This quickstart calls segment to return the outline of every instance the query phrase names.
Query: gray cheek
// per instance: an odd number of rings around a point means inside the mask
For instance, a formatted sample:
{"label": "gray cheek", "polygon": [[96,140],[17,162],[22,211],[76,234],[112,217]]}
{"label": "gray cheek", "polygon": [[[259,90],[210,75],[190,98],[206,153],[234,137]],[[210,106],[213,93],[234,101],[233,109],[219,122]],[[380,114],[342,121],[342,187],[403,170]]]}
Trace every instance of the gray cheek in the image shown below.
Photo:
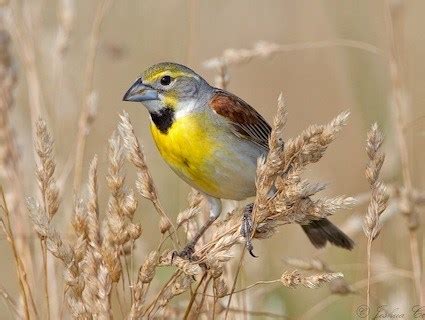
{"label": "gray cheek", "polygon": [[198,88],[196,84],[191,80],[187,80],[189,81],[183,81],[177,85],[179,86],[175,88],[179,93],[180,91],[181,98],[185,99],[186,98],[190,98],[195,97],[198,92]]}

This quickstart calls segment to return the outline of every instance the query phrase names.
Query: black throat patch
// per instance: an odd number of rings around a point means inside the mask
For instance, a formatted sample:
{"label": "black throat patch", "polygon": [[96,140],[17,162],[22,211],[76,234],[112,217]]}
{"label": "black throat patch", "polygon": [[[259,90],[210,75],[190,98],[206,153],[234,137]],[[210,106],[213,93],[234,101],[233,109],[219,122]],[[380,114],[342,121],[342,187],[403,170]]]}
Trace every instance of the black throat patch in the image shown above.
{"label": "black throat patch", "polygon": [[158,130],[163,133],[167,133],[169,129],[172,125],[174,120],[174,110],[168,107],[162,109],[158,112],[152,113],[150,113],[151,118]]}

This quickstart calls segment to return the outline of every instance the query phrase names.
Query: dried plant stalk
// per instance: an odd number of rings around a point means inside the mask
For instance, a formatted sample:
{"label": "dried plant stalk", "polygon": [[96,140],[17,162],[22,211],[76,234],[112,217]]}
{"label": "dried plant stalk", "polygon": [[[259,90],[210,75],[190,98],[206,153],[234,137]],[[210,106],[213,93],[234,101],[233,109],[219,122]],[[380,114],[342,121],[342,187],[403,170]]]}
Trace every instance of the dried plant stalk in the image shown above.
{"label": "dried plant stalk", "polygon": [[400,38],[404,32],[399,32],[403,29],[404,6],[404,2],[394,3],[388,2],[388,6],[386,12],[386,18],[388,34],[389,48],[389,67],[392,90],[392,101],[394,105],[395,116],[394,118],[401,163],[401,170],[403,178],[403,186],[405,190],[401,204],[401,208],[402,212],[406,218],[409,232],[409,237],[410,251],[414,276],[414,284],[418,299],[421,305],[425,305],[425,291],[423,283],[421,253],[418,239],[419,217],[414,201],[412,201],[414,191],[412,179],[409,167],[409,154],[407,145],[406,128],[407,121],[406,116],[409,111],[408,94],[405,83],[404,75],[402,73],[404,62],[401,55],[401,48],[404,39]]}
{"label": "dried plant stalk", "polygon": [[47,248],[54,256],[63,261],[65,265],[67,265],[72,262],[73,257],[73,253],[69,245],[65,244],[62,240],[59,234],[51,225],[48,218],[46,216],[43,208],[32,198],[28,198],[27,205],[30,217],[34,225],[35,230],[41,238],[46,239]]}
{"label": "dried plant stalk", "polygon": [[[8,208],[3,189],[0,186],[0,190],[2,203],[0,209],[4,212],[6,224],[0,216],[0,224],[12,248],[13,253],[17,271],[21,294],[24,304],[24,311],[23,309],[25,319],[30,319],[29,308],[29,304],[28,299],[33,297],[28,297],[28,295],[31,295],[31,291],[29,289],[28,283],[26,280],[26,275],[25,266],[19,256],[19,253],[17,248],[13,230],[11,226],[9,209]],[[34,313],[36,310],[34,307]]]}
{"label": "dried plant stalk", "polygon": [[118,282],[121,275],[120,253],[124,250],[121,249],[130,242],[132,243],[141,236],[142,230],[141,226],[132,222],[137,206],[137,202],[133,190],[125,190],[124,185],[125,177],[121,172],[124,159],[122,142],[119,136],[115,132],[109,142],[109,158],[110,162],[109,171],[107,178],[108,185],[111,192],[111,196],[108,205],[107,215],[105,219],[104,234],[102,245],[103,254],[108,256],[107,262],[111,277],[113,282]]}
{"label": "dried plant stalk", "polygon": [[[59,206],[59,193],[54,176],[56,166],[53,154],[53,140],[47,128],[46,124],[42,119],[38,119],[36,126],[36,132],[34,146],[35,151],[38,157],[37,162],[36,174],[42,199],[44,213],[46,216],[47,221],[50,221],[57,211]],[[43,265],[45,284],[45,291],[47,311],[47,318],[50,319],[50,299],[49,295],[48,264],[47,250],[45,238],[41,233],[38,233],[40,237],[43,257]],[[54,283],[55,279],[51,281]]]}
{"label": "dried plant stalk", "polygon": [[215,80],[216,87],[226,89],[229,82],[229,77],[228,70],[229,66],[245,64],[256,58],[260,58],[265,59],[269,58],[274,54],[301,50],[326,48],[331,47],[345,47],[359,49],[378,55],[384,56],[384,53],[377,47],[368,43],[347,39],[336,39],[332,40],[329,40],[313,42],[308,42],[288,44],[279,44],[263,41],[256,43],[252,49],[225,49],[221,56],[214,58],[212,58],[204,62],[204,66],[210,69],[214,69],[218,72]]}
{"label": "dried plant stalk", "polygon": [[177,237],[176,229],[173,225],[170,219],[166,214],[159,201],[156,189],[151,175],[146,164],[146,160],[141,147],[135,134],[128,113],[125,112],[120,116],[121,120],[119,127],[119,131],[124,141],[124,143],[128,153],[128,160],[137,168],[137,178],[136,185],[137,189],[142,196],[152,202],[161,219],[160,226],[161,233],[170,232],[170,235],[174,234]]}
{"label": "dried plant stalk", "polygon": [[376,123],[372,125],[367,137],[366,151],[369,158],[369,162],[366,168],[366,177],[370,185],[372,194],[371,197],[367,212],[364,218],[363,227],[364,232],[368,240],[367,243],[367,267],[368,273],[367,277],[368,281],[367,290],[367,307],[370,308],[370,289],[371,267],[371,253],[372,241],[378,236],[381,229],[379,218],[386,208],[388,203],[388,196],[385,185],[380,181],[378,180],[381,169],[385,159],[385,155],[379,151],[383,141],[383,136]]}
{"label": "dried plant stalk", "polygon": [[[318,258],[314,258],[306,260],[295,258],[285,258],[284,260],[286,264],[299,269],[310,271],[322,272],[329,273],[335,273],[327,264]],[[352,288],[343,277],[339,277],[329,281],[329,289],[332,294],[345,295],[353,292]]]}
{"label": "dried plant stalk", "polygon": [[[34,30],[30,24],[31,19],[26,19],[23,17],[19,17],[17,10],[20,6],[16,3],[13,3],[8,6],[9,14],[6,20],[8,29],[14,41],[18,48],[17,52],[20,56],[24,68],[26,80],[28,88],[28,97],[30,112],[33,135],[35,135],[35,125],[41,114],[43,108],[42,95],[42,88],[39,74],[36,63],[36,51],[34,37]],[[32,15],[29,11],[27,15]]]}
{"label": "dried plant stalk", "polygon": [[293,271],[291,272],[287,272],[283,273],[280,280],[283,285],[290,288],[295,288],[299,286],[303,286],[307,288],[318,288],[324,284],[343,277],[342,273],[325,273],[308,276],[304,276],[297,271]]}
{"label": "dried plant stalk", "polygon": [[381,225],[379,219],[386,208],[388,203],[388,194],[386,190],[386,187],[382,182],[378,180],[381,168],[384,162],[385,155],[379,151],[383,141],[383,136],[375,122],[368,134],[366,150],[370,160],[366,168],[366,177],[370,185],[372,194],[370,203],[368,207],[367,213],[364,218],[363,230],[366,235],[366,237],[372,241],[378,236],[381,229]]}
{"label": "dried plant stalk", "polygon": [[31,229],[26,219],[24,185],[25,177],[22,170],[22,161],[17,139],[17,133],[11,121],[11,115],[14,105],[14,93],[17,82],[17,74],[16,61],[12,55],[11,40],[8,32],[5,30],[1,20],[2,16],[0,18],[0,175],[9,209],[13,214],[16,220],[21,222],[12,224],[14,233],[16,236],[15,240],[16,248],[21,258],[25,264],[29,279],[35,273],[33,262],[31,259],[31,248],[29,242],[18,235],[31,234]]}
{"label": "dried plant stalk", "polygon": [[45,122],[41,119],[39,119],[36,124],[36,138],[34,143],[36,152],[38,156],[38,164],[36,169],[36,173],[43,202],[45,212],[49,220],[54,216],[58,209],[59,205],[58,190],[54,176],[56,165],[53,156],[53,140],[48,130]]}
{"label": "dried plant stalk", "polygon": [[156,268],[159,263],[159,256],[157,251],[152,251],[148,256],[144,263],[140,268],[138,275],[138,278],[134,286],[133,291],[134,300],[132,304],[128,319],[140,319],[145,310],[144,309],[144,305],[146,292],[145,288],[150,284],[154,277]]}
{"label": "dried plant stalk", "polygon": [[82,299],[88,310],[95,317],[99,317],[103,319],[108,319],[111,317],[110,300],[110,294],[112,286],[112,280],[107,267],[108,264],[102,255],[100,234],[99,213],[97,190],[98,189],[97,180],[97,167],[98,161],[96,155],[91,162],[89,169],[88,190],[88,197],[86,205],[87,237],[88,244],[86,252],[81,264],[81,269],[84,279],[85,287],[82,293]]}
{"label": "dried plant stalk", "polygon": [[73,184],[74,192],[78,193],[80,188],[82,177],[82,170],[86,140],[96,116],[96,103],[94,103],[96,95],[93,88],[94,69],[101,29],[104,18],[110,7],[113,0],[103,0],[98,3],[92,26],[90,36],[89,47],[87,55],[87,62],[84,77],[84,89],[82,99],[82,105],[78,125],[77,140],[75,156],[75,165],[74,180]]}
{"label": "dried plant stalk", "polygon": [[52,52],[52,73],[55,86],[54,89],[54,105],[56,114],[60,110],[64,77],[64,70],[66,59],[66,55],[68,51],[70,42],[71,33],[74,27],[75,15],[75,0],[60,0],[58,3],[58,11],[57,13],[58,23],[55,43]]}

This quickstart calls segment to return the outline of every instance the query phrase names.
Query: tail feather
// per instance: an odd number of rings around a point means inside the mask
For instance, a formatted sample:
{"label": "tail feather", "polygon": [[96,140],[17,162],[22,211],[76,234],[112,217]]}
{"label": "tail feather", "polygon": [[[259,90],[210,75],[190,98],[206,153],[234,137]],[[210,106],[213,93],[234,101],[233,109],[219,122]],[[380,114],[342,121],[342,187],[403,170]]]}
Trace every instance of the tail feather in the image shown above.
{"label": "tail feather", "polygon": [[325,246],[328,240],[332,244],[345,249],[351,250],[354,246],[354,241],[345,234],[337,227],[331,223],[328,219],[324,218],[325,219],[311,221],[308,225],[301,225],[304,231],[307,235],[309,239],[316,248],[321,248]]}

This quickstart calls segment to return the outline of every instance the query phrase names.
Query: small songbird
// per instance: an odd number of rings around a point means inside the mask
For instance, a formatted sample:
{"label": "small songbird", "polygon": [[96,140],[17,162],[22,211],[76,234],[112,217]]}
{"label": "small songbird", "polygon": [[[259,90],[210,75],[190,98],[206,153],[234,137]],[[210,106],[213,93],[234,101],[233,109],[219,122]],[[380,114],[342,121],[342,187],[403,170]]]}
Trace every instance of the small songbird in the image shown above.
{"label": "small songbird", "polygon": [[[215,221],[222,211],[221,199],[243,200],[256,194],[255,180],[256,176],[257,159],[268,153],[268,140],[272,128],[257,111],[240,98],[224,90],[211,86],[200,76],[188,67],[175,63],[164,62],[151,66],[136,80],[123,97],[124,101],[142,102],[149,112],[151,121],[150,127],[153,138],[161,155],[174,172],[190,185],[204,194],[210,205],[209,219],[182,251],[181,256],[190,257],[196,243],[208,227]],[[353,249],[353,241],[327,219],[323,218],[302,226],[313,245],[318,248],[325,246],[328,241],[337,246],[347,249]]]}

